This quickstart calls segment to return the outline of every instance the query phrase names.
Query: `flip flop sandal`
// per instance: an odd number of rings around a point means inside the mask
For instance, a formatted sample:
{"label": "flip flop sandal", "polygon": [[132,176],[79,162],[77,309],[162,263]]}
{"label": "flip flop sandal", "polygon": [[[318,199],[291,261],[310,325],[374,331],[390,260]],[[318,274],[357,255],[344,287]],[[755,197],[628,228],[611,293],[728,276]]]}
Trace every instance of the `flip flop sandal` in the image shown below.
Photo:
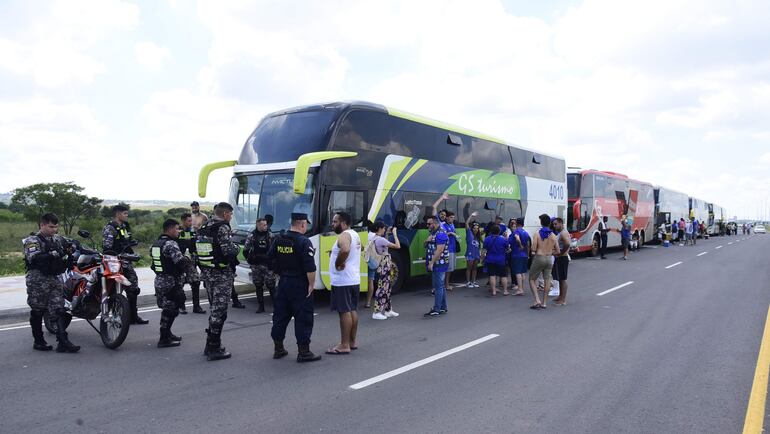
{"label": "flip flop sandal", "polygon": [[331,348],[325,352],[325,354],[336,355],[347,355],[351,353],[349,352],[343,352],[336,348]]}

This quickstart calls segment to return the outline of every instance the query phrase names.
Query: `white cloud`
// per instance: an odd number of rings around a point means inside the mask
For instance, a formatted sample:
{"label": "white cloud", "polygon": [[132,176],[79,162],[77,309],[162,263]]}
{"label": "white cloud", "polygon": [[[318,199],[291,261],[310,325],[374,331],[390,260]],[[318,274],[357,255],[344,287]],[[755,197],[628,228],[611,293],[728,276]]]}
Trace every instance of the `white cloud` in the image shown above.
{"label": "white cloud", "polygon": [[170,52],[166,47],[162,47],[150,41],[142,41],[135,44],[134,51],[136,62],[149,70],[156,71],[160,70],[165,62],[170,58]]}
{"label": "white cloud", "polygon": [[11,38],[0,38],[0,67],[18,75],[32,78],[36,84],[51,88],[74,84],[90,84],[95,76],[104,72],[105,68],[102,62],[94,58],[89,52],[95,45],[109,35],[133,27],[138,23],[139,9],[135,4],[119,0],[59,0],[51,3],[49,9],[41,8],[35,11],[34,21],[21,32]]}

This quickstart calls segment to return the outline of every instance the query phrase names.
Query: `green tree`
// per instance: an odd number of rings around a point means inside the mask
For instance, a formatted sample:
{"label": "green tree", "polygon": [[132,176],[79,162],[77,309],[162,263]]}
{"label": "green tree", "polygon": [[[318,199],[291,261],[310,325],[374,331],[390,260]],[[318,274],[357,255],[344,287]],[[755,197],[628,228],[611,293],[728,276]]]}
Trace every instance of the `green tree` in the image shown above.
{"label": "green tree", "polygon": [[14,190],[10,208],[19,209],[28,220],[37,221],[44,213],[53,213],[58,216],[63,229],[66,235],[70,236],[79,219],[96,217],[102,200],[95,197],[90,197],[80,193],[85,189],[71,182],[65,183],[40,183]]}

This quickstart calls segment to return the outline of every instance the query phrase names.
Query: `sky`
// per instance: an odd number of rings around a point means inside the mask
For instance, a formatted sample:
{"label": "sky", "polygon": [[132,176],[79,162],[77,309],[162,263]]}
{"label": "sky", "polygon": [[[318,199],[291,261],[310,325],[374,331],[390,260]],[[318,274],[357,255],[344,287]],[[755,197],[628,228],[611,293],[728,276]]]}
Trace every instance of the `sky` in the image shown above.
{"label": "sky", "polygon": [[[4,0],[0,10],[0,193],[38,182],[76,182],[90,195],[115,199],[160,199],[185,201],[197,198],[197,175],[202,164],[236,159],[246,138],[265,114],[297,105],[340,100],[365,100],[390,106],[493,135],[524,146],[564,156],[569,166],[615,171],[719,204],[741,218],[767,218],[770,208],[770,1],[663,0],[449,1],[279,1],[87,0],[44,1]],[[230,173],[222,171],[211,176],[208,201],[226,200]]]}

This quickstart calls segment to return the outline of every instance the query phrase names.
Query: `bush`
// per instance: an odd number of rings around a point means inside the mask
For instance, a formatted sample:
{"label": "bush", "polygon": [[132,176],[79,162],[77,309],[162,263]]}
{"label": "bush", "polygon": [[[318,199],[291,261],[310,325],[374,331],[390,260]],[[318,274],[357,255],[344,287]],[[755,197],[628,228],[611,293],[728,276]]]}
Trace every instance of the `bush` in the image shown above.
{"label": "bush", "polygon": [[6,208],[2,208],[4,209],[0,209],[0,222],[12,223],[13,222],[24,222],[25,220],[24,215],[16,213],[11,211]]}

